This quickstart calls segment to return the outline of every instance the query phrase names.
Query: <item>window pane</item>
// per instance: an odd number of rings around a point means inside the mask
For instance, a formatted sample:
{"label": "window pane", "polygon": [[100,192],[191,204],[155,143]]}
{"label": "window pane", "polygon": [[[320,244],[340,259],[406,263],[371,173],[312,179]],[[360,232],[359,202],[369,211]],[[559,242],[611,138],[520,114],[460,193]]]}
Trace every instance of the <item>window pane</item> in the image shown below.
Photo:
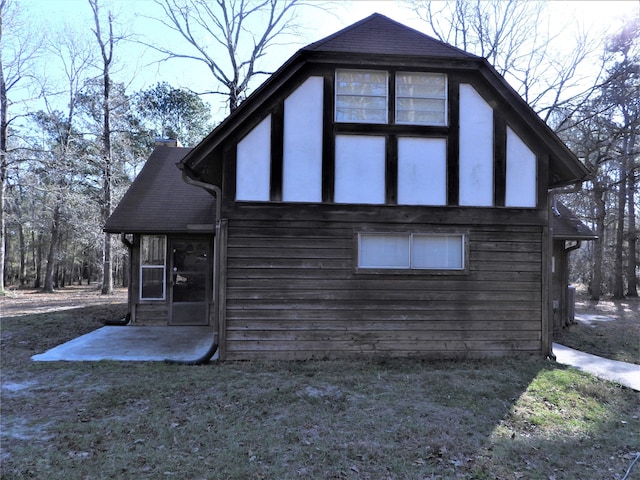
{"label": "window pane", "polygon": [[396,89],[397,95],[402,97],[427,98],[445,98],[446,86],[446,78],[444,74],[398,73],[396,80]]}
{"label": "window pane", "polygon": [[163,265],[164,267],[166,250],[165,245],[165,236],[141,236],[141,265]]}
{"label": "window pane", "polygon": [[460,269],[464,268],[463,257],[463,236],[459,235],[446,235],[440,236],[432,235],[414,235],[412,243],[411,264],[412,268],[423,269]]}
{"label": "window pane", "polygon": [[387,96],[387,73],[378,71],[342,70],[338,70],[337,75],[336,90],[339,95],[348,95]]}
{"label": "window pane", "polygon": [[359,266],[367,268],[409,268],[409,235],[360,235]]}
{"label": "window pane", "polygon": [[441,125],[447,125],[447,88],[446,75],[430,73],[398,73],[396,77],[396,122],[402,124]]}
{"label": "window pane", "polygon": [[164,283],[165,271],[163,267],[143,267],[141,270],[141,299],[164,299]]}
{"label": "window pane", "polygon": [[388,86],[387,72],[359,70],[337,70],[336,75],[336,98],[335,119],[340,122],[387,123]]}

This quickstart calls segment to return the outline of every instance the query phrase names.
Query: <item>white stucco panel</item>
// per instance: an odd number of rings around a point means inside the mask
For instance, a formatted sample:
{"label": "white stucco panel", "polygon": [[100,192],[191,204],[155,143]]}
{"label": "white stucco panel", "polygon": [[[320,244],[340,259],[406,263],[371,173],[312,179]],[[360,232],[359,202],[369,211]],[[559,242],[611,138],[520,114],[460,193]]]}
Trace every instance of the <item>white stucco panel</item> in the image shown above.
{"label": "white stucco panel", "polygon": [[494,179],[493,168],[493,109],[470,84],[460,84],[459,129],[460,133],[459,142],[459,204],[466,206],[493,206],[493,185]]}
{"label": "white stucco panel", "polygon": [[398,139],[398,203],[404,205],[447,205],[447,184],[446,139],[440,138],[419,138],[407,137]]}
{"label": "white stucco panel", "polygon": [[271,136],[271,114],[255,127],[238,143],[237,148],[236,191],[236,200],[245,201],[270,201],[271,146],[270,142]]}
{"label": "white stucco panel", "polygon": [[536,207],[537,201],[537,160],[536,156],[515,132],[507,126],[506,171],[505,205],[512,207]]}
{"label": "white stucco panel", "polygon": [[322,202],[322,137],[323,115],[323,77],[310,77],[284,101],[283,193],[283,201]]}
{"label": "white stucco panel", "polygon": [[385,138],[376,136],[348,135],[337,135],[335,149],[335,167],[334,202],[339,203],[370,204],[385,204]]}

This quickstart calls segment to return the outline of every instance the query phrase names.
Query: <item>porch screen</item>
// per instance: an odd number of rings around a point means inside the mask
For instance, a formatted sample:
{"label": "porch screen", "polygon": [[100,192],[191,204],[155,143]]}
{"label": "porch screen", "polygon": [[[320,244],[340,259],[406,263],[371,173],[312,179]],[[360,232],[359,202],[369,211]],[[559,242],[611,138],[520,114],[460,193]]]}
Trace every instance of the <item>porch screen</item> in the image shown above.
{"label": "porch screen", "polygon": [[140,299],[147,300],[161,300],[165,298],[166,290],[165,286],[166,250],[166,236],[141,236],[141,243],[140,287]]}

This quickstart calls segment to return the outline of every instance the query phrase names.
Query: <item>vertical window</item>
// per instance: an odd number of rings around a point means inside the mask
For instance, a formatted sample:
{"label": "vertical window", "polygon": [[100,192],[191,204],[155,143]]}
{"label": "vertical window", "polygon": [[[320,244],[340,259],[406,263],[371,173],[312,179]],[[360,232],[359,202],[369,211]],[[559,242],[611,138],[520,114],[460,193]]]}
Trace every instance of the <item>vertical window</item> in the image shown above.
{"label": "vertical window", "polygon": [[443,126],[447,124],[447,78],[445,74],[433,73],[411,73],[401,72],[396,75],[396,123],[401,124],[430,125]]}
{"label": "vertical window", "polygon": [[390,234],[376,233],[374,234],[360,234],[358,240],[358,267],[365,269],[404,269],[427,270],[461,270],[465,269],[464,250],[465,238],[464,234],[428,234],[394,233]]}
{"label": "vertical window", "polygon": [[380,71],[356,70],[337,70],[335,91],[336,95],[335,120],[339,122],[370,123],[388,123],[388,72]]}
{"label": "vertical window", "polygon": [[166,264],[166,236],[153,235],[155,236],[141,236],[140,289],[140,299],[145,300],[163,300],[165,297],[165,280],[166,276],[165,272]]}

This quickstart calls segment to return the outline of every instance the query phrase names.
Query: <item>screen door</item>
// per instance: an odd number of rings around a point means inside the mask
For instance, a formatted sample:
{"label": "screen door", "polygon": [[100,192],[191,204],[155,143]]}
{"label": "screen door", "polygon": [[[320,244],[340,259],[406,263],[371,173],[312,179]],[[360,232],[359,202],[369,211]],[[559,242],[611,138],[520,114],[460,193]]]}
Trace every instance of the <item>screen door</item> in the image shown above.
{"label": "screen door", "polygon": [[206,239],[170,239],[171,265],[170,302],[170,325],[208,325],[208,309],[211,287],[211,252],[210,241]]}

